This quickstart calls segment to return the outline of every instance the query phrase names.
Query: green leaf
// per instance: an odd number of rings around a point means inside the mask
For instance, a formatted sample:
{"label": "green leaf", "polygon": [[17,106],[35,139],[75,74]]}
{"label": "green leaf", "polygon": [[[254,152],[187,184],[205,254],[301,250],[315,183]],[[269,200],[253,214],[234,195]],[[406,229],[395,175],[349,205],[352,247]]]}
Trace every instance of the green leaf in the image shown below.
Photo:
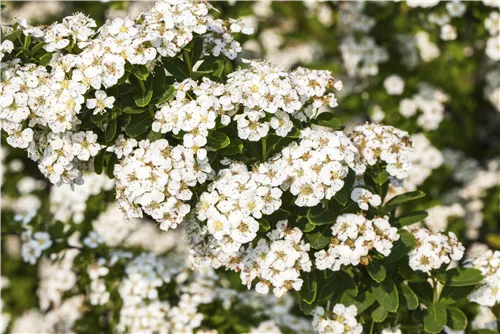
{"label": "green leaf", "polygon": [[238,138],[233,138],[230,144],[221,151],[221,154],[225,156],[237,155],[242,153],[244,146],[242,141]]}
{"label": "green leaf", "polygon": [[474,290],[474,285],[470,285],[470,286],[459,287],[449,286],[445,286],[441,292],[440,298],[440,302],[447,305],[456,303],[465,298]]}
{"label": "green leaf", "polygon": [[306,234],[306,238],[307,238],[312,248],[317,249],[322,249],[327,246],[330,242],[331,238],[324,236],[322,232],[318,232],[314,233]]}
{"label": "green leaf", "polygon": [[131,72],[132,73],[133,73],[138,80],[144,81],[148,78],[149,74],[149,72],[148,68],[144,65],[136,65],[132,67]]}
{"label": "green leaf", "polygon": [[339,119],[333,116],[333,113],[329,112],[323,112],[315,119],[312,121],[316,124],[334,129],[335,130],[341,130],[342,128],[342,121]]}
{"label": "green leaf", "polygon": [[399,302],[402,307],[409,310],[415,310],[419,305],[419,301],[417,296],[410,287],[403,283],[397,285],[398,292],[399,296]]}
{"label": "green leaf", "polygon": [[40,65],[45,66],[49,64],[52,58],[52,54],[51,53],[47,53],[40,57],[39,61]]}
{"label": "green leaf", "polygon": [[396,241],[392,250],[389,256],[384,259],[388,263],[393,263],[397,261],[408,254],[412,250],[416,243],[415,237],[409,232],[401,228],[398,232],[400,236],[400,239]]}
{"label": "green leaf", "polygon": [[379,185],[382,185],[388,181],[389,177],[389,175],[387,171],[386,170],[382,170],[382,171],[372,175],[372,178],[375,183]]}
{"label": "green leaf", "polygon": [[315,274],[315,273],[314,269],[313,271],[309,273],[305,272],[301,275],[304,281],[303,286],[301,290],[301,296],[303,301],[309,304],[312,304],[316,299],[318,286]]}
{"label": "green leaf", "polygon": [[438,333],[442,331],[446,324],[447,320],[447,316],[446,307],[439,303],[437,304],[433,304],[429,305],[429,307],[426,311],[424,317],[424,328],[427,332],[434,333]]}
{"label": "green leaf", "polygon": [[106,121],[108,116],[106,115],[108,114],[91,114],[90,116],[90,120],[95,124],[97,124],[102,123]]}
{"label": "green leaf", "polygon": [[409,192],[402,194],[398,195],[389,200],[385,206],[388,207],[394,206],[421,198],[425,196],[425,193],[421,191],[411,191],[413,192]]}
{"label": "green leaf", "polygon": [[170,85],[163,93],[159,98],[157,104],[162,104],[166,102],[166,101],[170,101],[173,96],[174,96],[175,90],[174,86],[172,86]]}
{"label": "green leaf", "polygon": [[318,226],[323,225],[330,224],[334,224],[337,215],[336,212],[324,209],[319,206],[315,206],[317,207],[310,208],[307,213],[307,218],[309,221],[311,223]]}
{"label": "green leaf", "polygon": [[111,120],[108,124],[105,131],[105,138],[106,142],[111,142],[115,137],[116,131],[117,133],[117,120],[115,119],[113,120]]}
{"label": "green leaf", "polygon": [[408,284],[409,286],[418,297],[420,303],[422,303],[426,305],[429,305],[433,303],[433,292],[434,292],[433,288],[430,284],[429,282],[425,281],[424,282],[418,283],[410,283]]}
{"label": "green leaf", "polygon": [[454,330],[458,331],[463,330],[467,327],[467,318],[465,314],[458,308],[454,307],[448,307],[447,310],[447,323],[446,321],[447,326]]}
{"label": "green leaf", "polygon": [[372,292],[374,296],[377,301],[382,307],[389,312],[395,312],[397,309],[399,304],[398,293],[397,289],[391,278],[387,277],[383,282],[375,284],[372,288]]}
{"label": "green leaf", "polygon": [[397,218],[397,222],[402,226],[406,226],[423,220],[428,216],[428,212],[426,211],[414,211],[416,212],[409,213]]}
{"label": "green leaf", "polygon": [[441,282],[447,286],[464,286],[475,285],[483,280],[483,276],[481,272],[477,269],[473,268],[461,268],[457,267],[444,272],[440,272],[436,274],[436,278]]}
{"label": "green leaf", "polygon": [[383,281],[386,277],[386,269],[378,262],[370,261],[366,268],[369,274],[372,278],[374,280],[379,283]]}
{"label": "green leaf", "polygon": [[13,42],[21,36],[21,30],[15,30],[10,33],[3,36],[2,39],[3,40],[9,40]]}
{"label": "green leaf", "polygon": [[177,58],[173,58],[163,62],[165,69],[173,76],[178,79],[184,80],[190,76],[189,69],[187,68],[187,64],[182,61],[181,59]]}
{"label": "green leaf", "polygon": [[374,322],[383,322],[386,318],[388,314],[388,312],[381,306],[380,306],[372,312],[372,318]]}
{"label": "green leaf", "polygon": [[300,302],[300,309],[304,314],[308,315],[312,315],[315,310],[316,306],[313,304],[309,304],[305,302],[305,301],[301,299]]}
{"label": "green leaf", "polygon": [[112,154],[109,161],[108,162],[107,170],[107,174],[110,179],[113,179],[114,177],[114,169],[117,162],[118,164],[118,159],[116,155],[117,154]]}
{"label": "green leaf", "polygon": [[149,90],[144,93],[134,95],[134,100],[136,105],[140,107],[144,107],[148,105],[151,100],[153,94],[153,90]]}
{"label": "green leaf", "polygon": [[141,109],[130,107],[126,107],[121,111],[126,114],[138,114],[142,113],[146,111],[146,109]]}
{"label": "green leaf", "polygon": [[52,239],[55,239],[63,237],[64,233],[65,224],[64,223],[60,221],[57,221],[49,227],[48,231]]}
{"label": "green leaf", "polygon": [[376,301],[372,293],[368,290],[354,297],[349,294],[344,294],[341,300],[341,304],[342,303],[345,305],[355,305],[358,311],[358,314],[360,314],[370,307]]}
{"label": "green leaf", "polygon": [[152,120],[149,114],[150,113],[141,113],[143,114],[138,114],[132,115],[132,117],[130,122],[125,128],[125,132],[128,136],[133,137],[137,137],[143,134],[148,130],[152,123]]}
{"label": "green leaf", "polygon": [[217,68],[214,71],[212,75],[217,78],[220,78],[223,72],[225,64],[224,60],[217,60],[215,64],[216,64]]}
{"label": "green leaf", "polygon": [[105,153],[105,150],[100,150],[98,154],[95,156],[94,161],[94,169],[95,173],[100,174],[102,174],[103,170]]}
{"label": "green leaf", "polygon": [[351,169],[349,167],[349,171],[348,174],[344,180],[344,185],[340,191],[339,191],[335,194],[334,198],[337,202],[343,206],[345,206],[347,203],[350,197],[351,190],[355,180],[355,172]]}
{"label": "green leaf", "polygon": [[219,131],[212,131],[209,135],[207,139],[207,144],[211,147],[215,149],[221,149],[226,147],[230,144],[230,140],[228,136],[224,133]]}
{"label": "green leaf", "polygon": [[259,232],[266,232],[270,230],[271,228],[269,223],[268,220],[262,218],[260,219],[259,220]]}
{"label": "green leaf", "polygon": [[32,57],[37,54],[39,50],[40,51],[46,43],[42,41],[42,42],[37,43],[31,50],[31,55]]}
{"label": "green leaf", "polygon": [[199,60],[202,55],[203,49],[203,38],[199,37],[198,39],[198,37],[194,39],[194,44],[190,52],[190,57],[192,66],[194,66],[198,60]]}

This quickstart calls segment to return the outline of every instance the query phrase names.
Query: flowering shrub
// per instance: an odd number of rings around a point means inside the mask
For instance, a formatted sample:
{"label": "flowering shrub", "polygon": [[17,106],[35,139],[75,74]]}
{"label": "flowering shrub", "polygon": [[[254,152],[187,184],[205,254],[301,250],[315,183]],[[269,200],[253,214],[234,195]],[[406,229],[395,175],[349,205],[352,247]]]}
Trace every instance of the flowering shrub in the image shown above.
{"label": "flowering shrub", "polygon": [[[471,177],[456,166],[467,164],[457,151],[440,152],[425,135],[414,130],[438,131],[447,118],[446,105],[452,98],[443,90],[425,82],[404,79],[407,72],[420,64],[440,60],[440,49],[428,32],[416,32],[413,43],[400,45],[407,67],[401,74],[377,75],[391,57],[386,46],[367,34],[378,22],[364,11],[365,3],[342,3],[339,7],[340,58],[349,84],[344,85],[330,70],[280,66],[268,60],[247,60],[241,57],[244,46],[265,35],[244,19],[221,19],[209,2],[160,0],[139,15],[110,19],[100,26],[93,19],[79,12],[47,26],[32,26],[22,19],[2,32],[0,96],[3,140],[11,147],[3,151],[2,207],[5,211],[2,227],[6,265],[2,266],[3,302],[1,330],[15,332],[90,332],[355,333],[432,333],[496,329],[500,298],[500,257],[493,249],[465,253],[468,240],[478,239],[483,218],[481,199],[499,186],[499,165],[494,161]],[[463,182],[459,202],[423,210],[425,180],[444,164],[455,164],[454,182]],[[361,106],[352,83],[358,79],[384,108],[396,111],[382,124],[385,114],[380,105],[374,106],[370,122],[344,122],[346,109]],[[429,13],[427,21],[438,26],[441,41],[453,41],[460,32],[450,21],[466,14],[465,4],[452,1],[442,7],[449,14]],[[489,36],[484,54],[492,61],[498,60],[498,12],[480,13]],[[485,78],[485,99],[498,109],[495,99],[498,83],[491,71]],[[25,284],[33,293],[17,304],[16,286]],[[409,1],[403,9],[438,5],[430,1]],[[328,4],[308,4],[310,12],[331,10]],[[467,219],[467,227],[456,228],[448,222],[452,219]],[[257,17],[266,10],[253,4]],[[16,248],[26,265],[15,259]]]}

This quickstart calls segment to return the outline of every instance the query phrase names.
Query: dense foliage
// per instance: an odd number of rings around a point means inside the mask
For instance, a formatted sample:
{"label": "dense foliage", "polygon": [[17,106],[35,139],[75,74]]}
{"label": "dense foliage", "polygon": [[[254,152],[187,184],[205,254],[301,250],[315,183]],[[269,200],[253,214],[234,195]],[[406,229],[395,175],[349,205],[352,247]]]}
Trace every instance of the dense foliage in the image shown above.
{"label": "dense foliage", "polygon": [[408,1],[404,2],[263,2],[213,3],[161,0],[153,4],[119,2],[95,6],[78,3],[80,12],[37,26],[22,18],[2,27],[0,100],[2,133],[2,331],[17,333],[171,332],[224,333],[496,333],[500,316],[500,135],[500,15],[495,1],[469,2]]}

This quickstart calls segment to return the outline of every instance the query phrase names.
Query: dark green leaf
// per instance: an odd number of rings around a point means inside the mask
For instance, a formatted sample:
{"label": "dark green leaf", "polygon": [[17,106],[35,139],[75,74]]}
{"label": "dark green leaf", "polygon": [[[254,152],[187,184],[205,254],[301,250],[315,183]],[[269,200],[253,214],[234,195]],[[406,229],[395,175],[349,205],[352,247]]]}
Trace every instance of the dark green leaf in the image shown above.
{"label": "dark green leaf", "polygon": [[411,191],[413,192],[409,192],[402,194],[398,195],[389,200],[385,206],[388,207],[394,207],[399,204],[405,203],[411,201],[421,198],[425,196],[425,193],[421,191]]}
{"label": "dark green leaf", "polygon": [[105,150],[103,149],[104,150],[100,150],[98,154],[95,156],[94,161],[94,169],[97,174],[101,174],[103,170],[104,162]]}
{"label": "dark green leaf", "polygon": [[447,310],[447,323],[446,321],[447,326],[454,330],[459,331],[464,330],[467,326],[467,318],[465,314],[458,308],[454,307],[448,307]]}
{"label": "dark green leaf", "polygon": [[456,303],[465,298],[471,293],[474,288],[474,284],[469,286],[458,287],[450,286],[445,286],[441,292],[440,298],[440,302],[447,305]]}
{"label": "dark green leaf", "polygon": [[113,179],[114,177],[114,170],[115,166],[118,161],[116,154],[112,154],[109,161],[108,162],[107,170],[107,174],[110,179]]}
{"label": "dark green leaf", "polygon": [[111,120],[108,124],[105,131],[105,138],[106,142],[111,142],[115,137],[116,131],[117,133],[117,120],[115,119],[113,120]]}
{"label": "dark green leaf", "polygon": [[410,287],[403,283],[397,285],[398,292],[400,305],[404,308],[410,310],[415,310],[419,305],[418,297],[417,296]]}
{"label": "dark green leaf", "polygon": [[132,67],[131,71],[139,80],[144,81],[148,78],[149,74],[149,72],[148,68],[144,65],[134,65],[136,66]]}
{"label": "dark green leaf", "polygon": [[127,114],[138,114],[142,113],[146,111],[146,109],[142,109],[130,107],[125,107],[123,110],[124,113]]}
{"label": "dark green leaf", "polygon": [[242,141],[238,138],[233,138],[230,144],[221,151],[221,154],[225,156],[229,156],[239,154],[241,154],[243,150],[244,146]]}
{"label": "dark green leaf", "polygon": [[447,316],[446,307],[439,303],[437,304],[433,304],[429,305],[429,307],[426,311],[424,317],[424,329],[431,333],[438,333],[442,331],[446,324],[447,320]]}
{"label": "dark green leaf", "polygon": [[324,236],[323,233],[319,232],[314,232],[316,233],[306,234],[306,236],[312,248],[317,249],[322,249],[327,246],[330,242],[331,238]]}
{"label": "dark green leaf", "polygon": [[428,212],[426,211],[414,211],[416,212],[409,213],[397,218],[397,222],[402,226],[406,226],[423,220],[428,216]]}
{"label": "dark green leaf", "polygon": [[140,107],[144,107],[148,105],[151,100],[153,94],[153,90],[149,90],[144,93],[139,93],[141,94],[134,95],[134,100],[136,105]]}
{"label": "dark green leaf", "polygon": [[191,63],[193,67],[194,66],[201,56],[203,51],[203,38],[199,37],[194,39],[194,44],[190,52]]}
{"label": "dark green leaf", "polygon": [[41,56],[39,61],[40,65],[45,66],[49,64],[52,58],[52,54],[50,53],[48,53]]}
{"label": "dark green leaf", "polygon": [[412,250],[416,243],[414,236],[409,232],[401,228],[398,232],[400,236],[399,240],[395,242],[394,246],[389,256],[385,260],[386,263],[393,263],[397,261],[408,254]]}
{"label": "dark green leaf", "polygon": [[173,96],[174,96],[175,90],[174,86],[168,86],[168,90],[167,88],[161,95],[158,100],[157,104],[162,104],[166,102],[166,101],[170,101]]}
{"label": "dark green leaf", "polygon": [[163,62],[165,69],[173,76],[178,79],[184,80],[190,76],[189,70],[187,67],[186,63],[184,63],[181,59],[177,58],[173,58]]}
{"label": "dark green leaf", "polygon": [[483,276],[479,270],[474,268],[461,268],[457,267],[446,271],[438,273],[436,276],[438,280],[447,286],[464,286],[475,285],[483,280]]}
{"label": "dark green leaf", "polygon": [[341,130],[342,128],[342,121],[339,119],[333,116],[333,113],[329,112],[323,112],[315,119],[312,121],[316,124],[334,129],[335,130]]}
{"label": "dark green leaf", "polygon": [[226,147],[230,144],[230,140],[228,136],[224,133],[219,131],[212,131],[209,135],[207,139],[207,144],[211,147],[215,149],[221,149]]}
{"label": "dark green leaf", "polygon": [[372,292],[374,296],[377,301],[382,307],[389,312],[395,312],[397,309],[399,304],[398,293],[397,289],[391,278],[387,277],[383,282],[375,284],[372,288]]}
{"label": "dark green leaf", "polygon": [[372,261],[369,262],[369,263],[366,267],[367,270],[372,279],[379,283],[383,281],[386,277],[386,269],[378,262]]}
{"label": "dark green leaf", "polygon": [[335,211],[326,210],[320,207],[321,206],[315,206],[317,207],[310,208],[307,213],[307,217],[310,223],[311,223],[318,226],[320,225],[333,224],[335,223],[336,215]]}
{"label": "dark green leaf", "polygon": [[133,137],[137,137],[145,133],[150,127],[152,123],[152,120],[149,114],[150,113],[141,113],[143,114],[138,114],[132,115],[130,123],[125,127],[125,132],[128,136]]}
{"label": "dark green leaf", "polygon": [[46,43],[42,41],[42,42],[37,43],[31,50],[31,55],[32,57],[37,54],[39,50],[40,51]]}
{"label": "dark green leaf", "polygon": [[309,273],[305,272],[301,275],[304,281],[303,286],[301,290],[301,296],[303,301],[309,304],[312,304],[316,299],[317,291],[318,287],[316,278],[315,273],[314,269],[313,271]]}

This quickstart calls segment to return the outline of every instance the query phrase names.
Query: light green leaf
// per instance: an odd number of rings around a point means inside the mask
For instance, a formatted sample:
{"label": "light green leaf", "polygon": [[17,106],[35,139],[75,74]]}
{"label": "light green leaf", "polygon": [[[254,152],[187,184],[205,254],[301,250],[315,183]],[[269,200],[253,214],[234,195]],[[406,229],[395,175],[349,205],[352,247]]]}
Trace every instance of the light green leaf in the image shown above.
{"label": "light green leaf", "polygon": [[385,267],[381,266],[381,264],[372,260],[369,263],[366,267],[367,270],[372,279],[379,283],[383,281],[386,277],[386,271]]}
{"label": "light green leaf", "polygon": [[397,309],[399,304],[398,293],[397,289],[391,278],[387,277],[383,282],[375,284],[372,288],[372,292],[374,296],[377,301],[386,311],[391,312],[395,312]]}
{"label": "light green leaf", "polygon": [[456,331],[465,330],[468,321],[466,316],[459,308],[453,307],[448,307],[447,310],[447,326]]}
{"label": "light green leaf", "polygon": [[439,303],[437,304],[433,304],[429,305],[429,307],[426,311],[424,317],[424,328],[427,332],[434,333],[438,333],[442,331],[446,324],[447,320],[447,314],[446,307]]}
{"label": "light green leaf", "polygon": [[221,149],[226,147],[230,144],[230,140],[228,136],[224,133],[219,131],[212,131],[209,135],[207,139],[207,144],[211,147],[215,149]]}
{"label": "light green leaf", "polygon": [[446,271],[438,273],[436,276],[439,281],[448,286],[465,286],[474,285],[482,281],[483,277],[482,273],[478,269],[472,268],[461,268],[457,267]]}

